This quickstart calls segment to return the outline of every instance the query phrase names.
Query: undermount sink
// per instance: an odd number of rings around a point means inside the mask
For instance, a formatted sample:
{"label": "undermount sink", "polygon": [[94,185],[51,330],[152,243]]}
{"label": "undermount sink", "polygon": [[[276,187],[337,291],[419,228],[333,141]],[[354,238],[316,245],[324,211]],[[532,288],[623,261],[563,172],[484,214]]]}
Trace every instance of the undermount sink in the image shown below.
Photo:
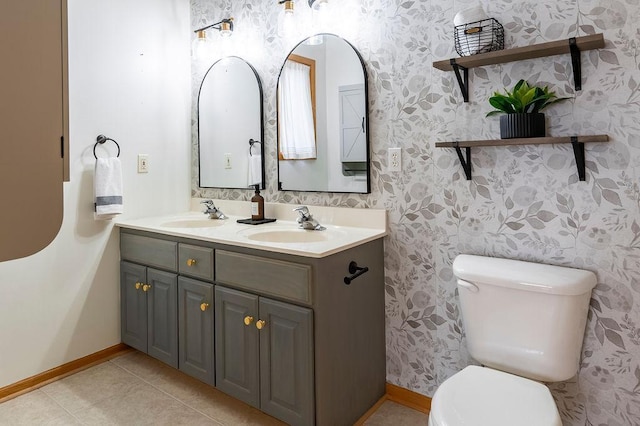
{"label": "undermount sink", "polygon": [[220,226],[224,224],[224,220],[200,219],[182,219],[163,223],[159,226],[173,228],[206,228]]}
{"label": "undermount sink", "polygon": [[328,234],[324,231],[314,231],[299,229],[293,230],[268,230],[252,232],[245,236],[250,240],[262,242],[281,243],[309,243],[327,241],[329,238]]}

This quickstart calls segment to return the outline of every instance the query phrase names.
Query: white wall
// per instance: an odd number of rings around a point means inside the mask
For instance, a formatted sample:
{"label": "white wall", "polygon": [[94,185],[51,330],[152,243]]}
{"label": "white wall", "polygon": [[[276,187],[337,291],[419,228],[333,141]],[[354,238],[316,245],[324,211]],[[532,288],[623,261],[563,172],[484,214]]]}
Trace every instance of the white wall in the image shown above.
{"label": "white wall", "polygon": [[[92,149],[97,135],[102,133],[119,141],[123,166],[125,217],[177,212],[188,209],[190,181],[190,13],[188,0],[69,0],[70,130],[71,180],[64,187],[64,219],[60,232],[51,245],[35,255],[22,259],[0,263],[0,388],[120,342],[119,319],[119,255],[117,231],[110,222],[95,222],[92,211],[93,159]],[[150,173],[136,174],[137,153],[149,154]],[[34,202],[34,206],[46,214],[46,207]],[[114,145],[104,147],[113,152]]]}

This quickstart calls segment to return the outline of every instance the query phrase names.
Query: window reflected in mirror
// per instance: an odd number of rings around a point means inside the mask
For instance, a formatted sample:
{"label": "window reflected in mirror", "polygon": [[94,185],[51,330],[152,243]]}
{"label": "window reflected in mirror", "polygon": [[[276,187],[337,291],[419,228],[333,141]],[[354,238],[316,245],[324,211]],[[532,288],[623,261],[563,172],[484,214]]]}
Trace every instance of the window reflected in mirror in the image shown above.
{"label": "window reflected in mirror", "polygon": [[281,124],[279,134],[279,159],[284,160],[317,159],[316,142],[316,129],[315,124],[316,120],[315,79],[315,60],[306,57],[295,55],[289,55],[282,70],[280,78],[281,83],[278,88],[278,107],[281,112],[280,117]]}
{"label": "window reflected in mirror", "polygon": [[281,68],[277,89],[278,123],[278,177],[280,190],[330,192],[370,193],[369,165],[369,151],[366,71],[361,57],[353,46],[338,36],[327,34],[320,34],[303,41],[294,48]]}

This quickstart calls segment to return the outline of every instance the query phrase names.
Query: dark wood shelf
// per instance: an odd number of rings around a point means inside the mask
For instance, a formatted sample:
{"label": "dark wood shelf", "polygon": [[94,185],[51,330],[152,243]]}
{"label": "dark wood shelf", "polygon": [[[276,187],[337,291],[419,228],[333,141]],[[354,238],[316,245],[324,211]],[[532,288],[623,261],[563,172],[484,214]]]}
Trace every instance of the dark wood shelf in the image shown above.
{"label": "dark wood shelf", "polygon": [[[436,142],[436,148],[455,148],[460,161],[465,173],[467,180],[471,180],[472,176],[471,169],[471,147],[478,147],[505,146],[530,145],[553,144],[572,144],[580,182],[585,180],[585,164],[584,143],[605,142],[609,141],[608,135],[584,135],[582,136],[554,137],[528,138],[508,139],[482,140],[475,140],[444,142]],[[466,155],[461,152],[463,147]]]}
{"label": "dark wood shelf", "polygon": [[454,71],[463,96],[464,102],[468,102],[469,92],[468,69],[481,66],[505,63],[516,61],[557,55],[561,54],[570,53],[574,77],[575,91],[581,90],[582,77],[581,72],[581,61],[580,52],[596,49],[603,48],[605,44],[603,33],[571,38],[562,40],[485,53],[433,62],[435,68],[445,71]]}
{"label": "dark wood shelf", "polygon": [[[529,138],[507,139],[481,140],[456,141],[452,142],[436,142],[436,148],[475,147],[521,145],[544,144],[561,144],[572,143],[572,139],[571,135],[566,137],[551,137]],[[580,143],[603,142],[608,142],[609,140],[608,135],[586,135],[584,136],[575,136]]]}
{"label": "dark wood shelf", "polygon": [[[570,53],[570,45],[568,40],[555,41],[508,49],[462,57],[455,58],[455,63],[466,68],[472,68],[489,65],[505,63],[522,60],[544,57]],[[585,51],[602,48],[604,47],[604,38],[602,33],[575,38],[576,45],[580,51]],[[453,71],[454,69],[451,63],[451,59],[444,60],[433,62],[434,67],[443,71]]]}

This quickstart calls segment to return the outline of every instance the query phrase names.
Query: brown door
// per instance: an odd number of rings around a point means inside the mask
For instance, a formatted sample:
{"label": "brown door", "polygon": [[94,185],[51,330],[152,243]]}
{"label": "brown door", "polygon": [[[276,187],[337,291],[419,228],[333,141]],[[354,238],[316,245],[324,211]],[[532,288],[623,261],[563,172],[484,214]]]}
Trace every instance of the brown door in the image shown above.
{"label": "brown door", "polygon": [[37,252],[48,245],[56,236],[61,226],[63,215],[63,193],[64,163],[61,140],[65,131],[65,100],[66,80],[65,48],[66,0],[1,0],[0,5],[0,227],[0,261],[24,257]]}

